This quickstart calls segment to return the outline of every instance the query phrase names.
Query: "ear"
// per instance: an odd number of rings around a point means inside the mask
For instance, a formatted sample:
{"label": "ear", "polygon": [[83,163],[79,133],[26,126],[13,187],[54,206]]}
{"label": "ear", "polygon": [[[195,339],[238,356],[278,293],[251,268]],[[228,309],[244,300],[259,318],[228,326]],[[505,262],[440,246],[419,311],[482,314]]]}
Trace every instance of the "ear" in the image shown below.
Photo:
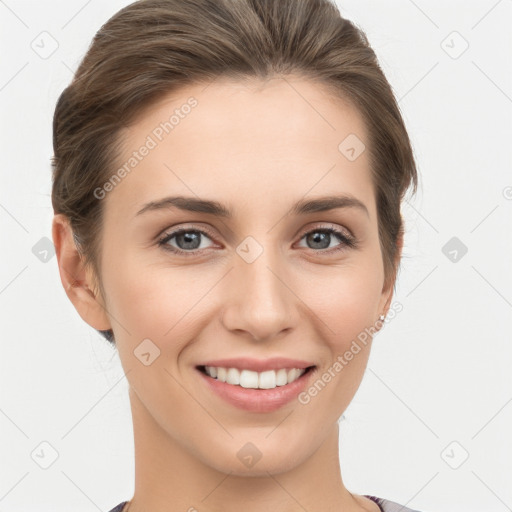
{"label": "ear", "polygon": [[89,325],[98,330],[107,330],[112,328],[98,287],[95,285],[96,281],[92,271],[84,266],[82,254],[77,249],[68,217],[63,214],[58,214],[53,217],[52,228],[52,235],[56,253],[61,281],[68,297],[73,304],[82,319]]}
{"label": "ear", "polygon": [[[389,283],[383,287],[381,301],[379,305],[379,313],[385,316],[390,307],[393,296],[395,281],[396,283],[397,272],[395,271],[393,278],[389,280]],[[395,260],[395,264],[394,268],[397,269],[400,261],[403,247],[404,238],[404,234],[402,231],[397,238],[397,250]]]}

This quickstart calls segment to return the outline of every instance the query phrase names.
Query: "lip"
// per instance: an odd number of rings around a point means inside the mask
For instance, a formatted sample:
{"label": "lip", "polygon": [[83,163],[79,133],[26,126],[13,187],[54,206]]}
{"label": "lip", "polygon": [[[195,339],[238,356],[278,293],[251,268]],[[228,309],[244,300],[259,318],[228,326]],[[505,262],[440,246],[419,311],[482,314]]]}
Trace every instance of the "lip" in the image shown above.
{"label": "lip", "polygon": [[196,366],[210,366],[230,368],[245,369],[253,371],[261,372],[269,370],[288,369],[296,368],[301,369],[305,369],[312,366],[315,366],[314,363],[310,362],[282,357],[276,357],[263,360],[254,359],[254,358],[241,357],[241,358],[222,359],[207,361]]}
{"label": "lip", "polygon": [[[289,403],[294,399],[305,389],[315,372],[316,367],[312,367],[292,383],[277,387],[273,389],[252,389],[226,383],[218,380],[209,376],[198,368],[195,369],[208,388],[228,403],[240,409],[252,412],[263,413],[269,413],[277,410]],[[307,366],[291,366],[291,368],[307,368]],[[217,360],[214,364],[207,366],[221,366]],[[282,366],[283,369],[288,366]]]}

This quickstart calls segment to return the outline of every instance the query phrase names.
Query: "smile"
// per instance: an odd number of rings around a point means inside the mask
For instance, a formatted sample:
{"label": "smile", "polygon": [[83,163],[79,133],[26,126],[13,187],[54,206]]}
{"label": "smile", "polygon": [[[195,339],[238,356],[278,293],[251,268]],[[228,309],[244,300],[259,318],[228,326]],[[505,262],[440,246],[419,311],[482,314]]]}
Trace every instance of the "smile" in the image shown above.
{"label": "smile", "polygon": [[219,381],[232,385],[250,389],[273,389],[279,386],[284,386],[292,383],[302,376],[307,371],[313,367],[303,368],[294,368],[288,369],[284,368],[259,372],[246,369],[230,368],[210,366],[204,366],[199,368],[209,376]]}
{"label": "smile", "polygon": [[258,371],[241,368],[206,365],[196,367],[197,374],[205,384],[208,394],[213,394],[232,406],[247,411],[259,413],[269,413],[277,410],[295,400],[298,396],[307,386],[310,380],[315,373],[316,366],[309,366],[305,368],[290,368],[268,369]]}

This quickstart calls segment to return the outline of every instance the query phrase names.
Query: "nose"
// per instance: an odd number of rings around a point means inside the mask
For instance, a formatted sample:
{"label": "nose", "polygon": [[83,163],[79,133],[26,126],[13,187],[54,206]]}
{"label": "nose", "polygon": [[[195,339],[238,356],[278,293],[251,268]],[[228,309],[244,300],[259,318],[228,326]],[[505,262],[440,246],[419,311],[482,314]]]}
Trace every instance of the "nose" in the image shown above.
{"label": "nose", "polygon": [[296,327],[300,316],[298,309],[300,301],[293,291],[293,285],[290,271],[286,269],[286,262],[278,262],[269,250],[265,250],[253,263],[249,263],[238,257],[235,266],[227,276],[226,291],[227,299],[223,308],[222,322],[225,328],[240,335],[242,333],[256,341],[263,341],[275,338]]}

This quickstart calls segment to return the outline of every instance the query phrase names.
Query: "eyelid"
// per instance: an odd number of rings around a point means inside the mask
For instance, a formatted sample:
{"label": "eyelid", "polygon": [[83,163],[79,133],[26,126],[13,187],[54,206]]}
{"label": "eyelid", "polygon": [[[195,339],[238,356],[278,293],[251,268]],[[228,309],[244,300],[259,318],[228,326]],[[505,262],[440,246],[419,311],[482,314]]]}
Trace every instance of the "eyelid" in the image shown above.
{"label": "eyelid", "polygon": [[341,226],[338,226],[332,223],[319,223],[322,225],[315,224],[306,228],[303,230],[299,231],[300,235],[300,240],[305,235],[313,231],[330,230],[332,229],[334,231],[339,232],[348,239],[355,239],[354,235],[353,235],[349,229]]}

